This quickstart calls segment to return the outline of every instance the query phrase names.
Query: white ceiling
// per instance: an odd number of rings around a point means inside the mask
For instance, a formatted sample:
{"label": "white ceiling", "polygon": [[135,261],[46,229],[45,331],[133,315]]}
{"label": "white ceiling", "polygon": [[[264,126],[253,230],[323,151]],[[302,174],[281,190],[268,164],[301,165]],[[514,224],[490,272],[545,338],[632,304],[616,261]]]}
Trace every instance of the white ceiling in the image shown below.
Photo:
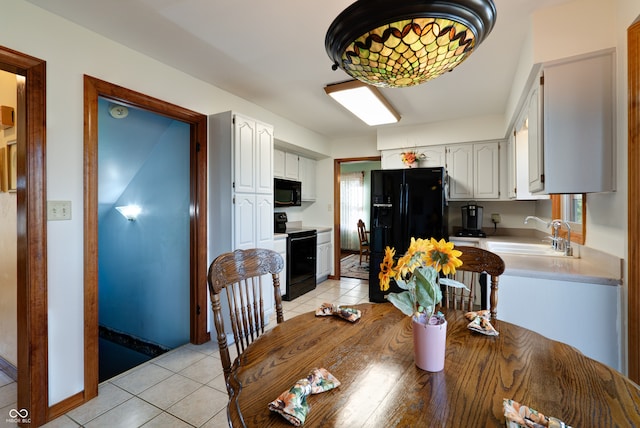
{"label": "white ceiling", "polygon": [[[329,137],[353,136],[375,132],[324,94],[324,85],[350,79],[342,70],[333,71],[324,47],[325,32],[333,20],[353,0],[271,0],[26,0],[58,15],[267,109],[291,121]],[[509,92],[519,57],[519,51],[530,25],[530,15],[534,10],[566,2],[568,0],[494,0],[497,10],[497,22],[492,32],[476,52],[452,72],[417,87],[381,90],[402,117],[399,124],[386,126],[405,126],[471,116],[504,113]]]}

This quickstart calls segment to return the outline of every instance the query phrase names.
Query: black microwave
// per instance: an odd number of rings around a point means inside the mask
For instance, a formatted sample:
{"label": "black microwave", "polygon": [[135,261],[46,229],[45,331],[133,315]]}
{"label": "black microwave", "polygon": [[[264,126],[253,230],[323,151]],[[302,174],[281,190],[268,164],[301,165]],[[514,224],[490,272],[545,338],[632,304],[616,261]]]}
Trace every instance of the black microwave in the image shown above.
{"label": "black microwave", "polygon": [[301,206],[301,182],[297,181],[274,178],[274,203],[275,207],[282,207]]}

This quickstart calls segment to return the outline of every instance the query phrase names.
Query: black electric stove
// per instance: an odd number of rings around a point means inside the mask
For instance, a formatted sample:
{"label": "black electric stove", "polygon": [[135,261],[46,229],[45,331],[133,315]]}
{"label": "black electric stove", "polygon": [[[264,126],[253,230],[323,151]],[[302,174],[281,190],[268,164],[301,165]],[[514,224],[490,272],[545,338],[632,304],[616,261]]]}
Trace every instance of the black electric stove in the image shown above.
{"label": "black electric stove", "polygon": [[284,288],[283,300],[290,301],[314,289],[316,284],[317,232],[315,229],[299,227],[286,227],[287,216],[285,212],[274,213],[274,229],[276,233],[287,233],[287,244],[286,285]]}

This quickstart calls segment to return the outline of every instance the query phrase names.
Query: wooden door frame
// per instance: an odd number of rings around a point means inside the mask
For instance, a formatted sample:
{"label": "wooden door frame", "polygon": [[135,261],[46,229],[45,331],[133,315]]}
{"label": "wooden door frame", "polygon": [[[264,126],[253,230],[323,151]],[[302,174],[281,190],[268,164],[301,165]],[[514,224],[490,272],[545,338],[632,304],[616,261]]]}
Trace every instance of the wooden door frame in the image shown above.
{"label": "wooden door frame", "polygon": [[381,156],[372,156],[368,157],[344,158],[334,159],[334,228],[334,274],[332,279],[340,279],[341,275],[340,260],[341,250],[340,227],[341,222],[340,209],[340,176],[341,164],[350,162],[367,161],[372,162],[381,161]]}
{"label": "wooden door frame", "polygon": [[627,326],[628,330],[627,341],[627,376],[636,383],[640,383],[640,242],[638,238],[640,234],[640,18],[627,29],[628,83],[628,139],[627,144],[628,168],[628,193],[627,197],[628,213],[628,227],[627,240],[628,244],[627,263]]}
{"label": "wooden door frame", "polygon": [[17,113],[17,166],[18,178],[16,195],[17,199],[17,311],[18,409],[27,409],[33,426],[44,424],[48,419],[48,371],[47,282],[46,165],[46,62],[10,49],[0,46],[0,69],[24,77],[24,82],[18,82]]}
{"label": "wooden door frame", "polygon": [[84,379],[84,401],[88,400],[98,395],[99,372],[98,365],[98,213],[98,98],[102,97],[153,112],[177,120],[188,123],[190,127],[191,200],[190,211],[190,276],[190,343],[199,344],[211,340],[207,330],[207,197],[207,116],[98,79],[85,74],[84,79],[84,262],[85,266],[84,275],[84,313],[85,327],[84,338],[85,356]]}

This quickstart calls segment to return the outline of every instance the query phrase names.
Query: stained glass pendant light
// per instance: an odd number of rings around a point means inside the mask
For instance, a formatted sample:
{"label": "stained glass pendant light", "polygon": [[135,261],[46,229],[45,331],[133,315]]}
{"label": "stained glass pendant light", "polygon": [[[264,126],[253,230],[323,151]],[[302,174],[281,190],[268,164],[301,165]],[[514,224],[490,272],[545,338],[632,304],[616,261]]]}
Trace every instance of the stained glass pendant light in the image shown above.
{"label": "stained glass pendant light", "polygon": [[334,63],[333,69],[341,68],[354,78],[378,87],[405,87],[421,84],[455,68],[483,41],[493,28],[496,18],[496,10],[493,0],[358,0],[338,15],[328,29],[325,40],[326,51]]}

